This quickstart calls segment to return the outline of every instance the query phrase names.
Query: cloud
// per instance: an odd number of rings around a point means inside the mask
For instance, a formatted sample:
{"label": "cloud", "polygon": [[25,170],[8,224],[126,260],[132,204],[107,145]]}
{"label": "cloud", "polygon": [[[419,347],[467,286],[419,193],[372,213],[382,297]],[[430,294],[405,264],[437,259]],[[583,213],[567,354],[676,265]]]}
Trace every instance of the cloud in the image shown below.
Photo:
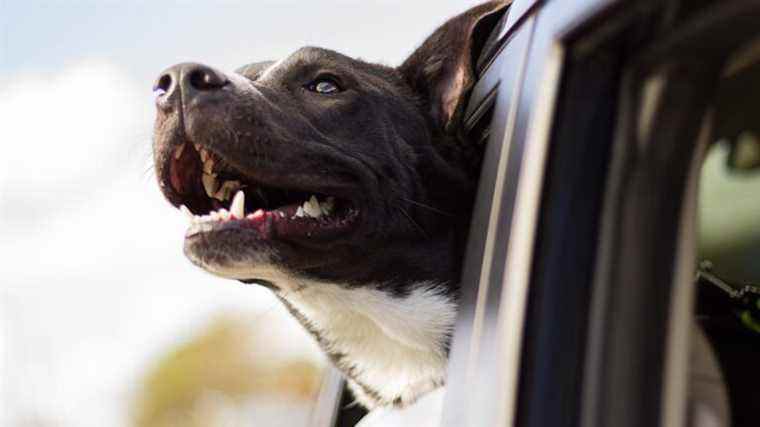
{"label": "cloud", "polygon": [[180,251],[187,219],[163,200],[151,175],[143,173],[148,160],[152,110],[151,95],[120,68],[103,61],[85,61],[54,73],[13,77],[0,87],[0,117],[4,117],[0,135],[4,151],[0,171],[7,171],[0,185],[0,302],[0,357],[0,401],[9,402],[5,414],[15,421],[34,413],[56,425],[124,425],[127,395],[152,358],[181,339],[218,312],[262,313],[261,320],[271,324],[273,335],[282,338],[290,350],[314,354],[313,344],[303,338],[303,332],[266,290],[216,278],[192,267]]}
{"label": "cloud", "polygon": [[0,188],[6,191],[51,192],[68,185],[96,177],[113,169],[114,165],[128,157],[131,147],[148,140],[150,130],[141,128],[149,114],[150,98],[149,89],[140,87],[118,68],[106,62],[98,61],[81,61],[58,72],[41,74],[21,74],[7,78],[0,88],[0,116],[3,120],[0,136],[4,151],[1,162]]}
{"label": "cloud", "polygon": [[[151,181],[139,182],[141,162],[134,147],[143,146],[143,152],[147,154],[150,134],[150,94],[142,95],[128,75],[115,66],[103,61],[82,61],[55,73],[13,76],[0,89],[4,95],[0,100],[0,117],[4,118],[0,134],[4,147],[0,164],[0,231],[11,238],[0,243],[0,253],[5,249],[8,255],[18,257],[20,262],[6,264],[0,271],[53,272],[59,274],[85,266],[88,261],[98,263],[107,253],[97,251],[128,237],[120,234],[124,229],[135,232],[120,216],[126,216],[125,205],[135,208],[145,204],[144,193]],[[116,191],[122,196],[121,204],[112,204]],[[106,222],[119,223],[119,227],[110,227]]]}

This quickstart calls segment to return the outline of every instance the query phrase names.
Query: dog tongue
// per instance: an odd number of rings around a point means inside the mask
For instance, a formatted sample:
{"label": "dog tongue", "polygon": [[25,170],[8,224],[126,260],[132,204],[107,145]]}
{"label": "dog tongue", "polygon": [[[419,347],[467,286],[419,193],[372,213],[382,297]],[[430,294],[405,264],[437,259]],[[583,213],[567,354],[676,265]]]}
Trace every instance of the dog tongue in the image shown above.
{"label": "dog tongue", "polygon": [[261,237],[265,239],[269,239],[273,237],[273,222],[278,216],[274,213],[265,211],[260,209],[254,213],[246,216],[248,226],[256,229]]}
{"label": "dog tongue", "polygon": [[273,238],[275,234],[278,236],[285,236],[289,234],[290,224],[292,221],[288,219],[294,214],[295,208],[290,209],[289,207],[282,210],[287,211],[287,217],[284,218],[285,212],[275,211],[267,211],[260,209],[253,213],[246,216],[244,226],[248,228],[252,228],[256,229],[261,238],[269,239]]}

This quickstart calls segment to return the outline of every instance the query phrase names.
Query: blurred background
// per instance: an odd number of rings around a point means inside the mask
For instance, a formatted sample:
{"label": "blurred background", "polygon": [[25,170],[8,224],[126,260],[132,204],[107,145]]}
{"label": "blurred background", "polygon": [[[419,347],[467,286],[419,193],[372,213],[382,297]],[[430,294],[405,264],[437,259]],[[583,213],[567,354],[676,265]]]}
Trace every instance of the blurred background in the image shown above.
{"label": "blurred background", "polygon": [[[217,278],[191,266],[180,251],[187,219],[162,199],[155,182],[150,154],[153,111],[152,82],[162,69],[179,62],[198,61],[229,71],[249,62],[281,58],[305,44],[326,47],[371,61],[397,66],[442,21],[479,2],[470,0],[243,1],[81,0],[0,0],[0,313],[0,426],[142,426],[298,426],[307,424],[326,363],[314,343],[267,290]],[[712,148],[705,164],[700,199],[700,258],[713,260],[721,273],[732,280],[760,282],[759,173],[731,174],[726,169],[727,146],[719,144]]]}
{"label": "blurred background", "polygon": [[150,151],[153,111],[152,82],[161,70],[180,61],[200,61],[227,71],[249,62],[281,58],[303,45],[323,46],[371,61],[397,65],[441,22],[478,2],[464,0],[310,1],[0,0],[0,287],[0,426],[299,426],[307,422],[326,362],[312,341],[266,290],[213,277],[191,266],[181,251],[186,219],[161,198],[152,172]]}

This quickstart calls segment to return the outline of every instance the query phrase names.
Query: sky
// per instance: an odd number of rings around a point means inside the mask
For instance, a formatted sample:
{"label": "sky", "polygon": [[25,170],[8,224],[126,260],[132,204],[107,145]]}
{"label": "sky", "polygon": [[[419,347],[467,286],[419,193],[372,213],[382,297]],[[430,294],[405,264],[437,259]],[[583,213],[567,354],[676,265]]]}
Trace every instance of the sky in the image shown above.
{"label": "sky", "polygon": [[186,338],[217,313],[258,313],[260,321],[270,322],[280,352],[302,352],[318,358],[314,345],[265,290],[215,278],[191,266],[180,251],[187,220],[161,198],[152,173],[150,151],[153,114],[152,83],[160,71],[178,62],[199,61],[227,71],[249,62],[280,58],[304,45],[322,46],[386,65],[398,65],[439,23],[477,3],[463,0],[387,1],[290,1],[0,0],[0,212],[0,415],[0,425],[14,426],[37,419],[59,426],[125,426],[125,397],[154,357]]}

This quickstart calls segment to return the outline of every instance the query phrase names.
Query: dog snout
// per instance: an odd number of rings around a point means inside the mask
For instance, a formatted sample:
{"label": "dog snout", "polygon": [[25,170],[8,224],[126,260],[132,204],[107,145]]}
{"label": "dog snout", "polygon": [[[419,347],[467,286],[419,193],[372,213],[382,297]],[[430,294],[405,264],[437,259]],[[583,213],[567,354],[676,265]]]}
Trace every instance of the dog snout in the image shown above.
{"label": "dog snout", "polygon": [[197,99],[215,93],[229,83],[225,74],[206,65],[195,63],[182,63],[171,67],[161,73],[155,83],[153,89],[156,96],[156,102],[159,108],[166,110],[170,110],[182,101],[186,106]]}

